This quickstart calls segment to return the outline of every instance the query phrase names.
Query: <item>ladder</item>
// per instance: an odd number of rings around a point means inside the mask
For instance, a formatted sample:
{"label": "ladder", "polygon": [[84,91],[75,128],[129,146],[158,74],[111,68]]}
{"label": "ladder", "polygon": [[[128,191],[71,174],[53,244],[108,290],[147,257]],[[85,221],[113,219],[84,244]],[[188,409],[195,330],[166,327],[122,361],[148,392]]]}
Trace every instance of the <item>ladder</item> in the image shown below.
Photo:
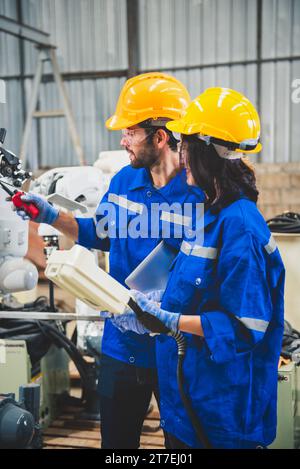
{"label": "ladder", "polygon": [[[20,155],[24,169],[26,166],[27,150],[31,131],[33,118],[42,118],[65,117],[67,120],[68,130],[80,165],[85,165],[86,163],[79,136],[76,128],[75,121],[62,76],[58,64],[55,47],[44,45],[38,45],[37,48],[39,49],[38,60],[33,82],[33,87],[30,99],[21,146]],[[46,61],[50,62],[52,66],[55,83],[57,84],[63,107],[62,109],[44,111],[36,110],[38,99],[40,86],[43,74],[43,68]]]}
{"label": "ladder", "polygon": [[[2,15],[0,15],[0,30],[6,33],[35,44],[39,51],[36,71],[34,77],[33,88],[29,104],[21,146],[20,155],[24,169],[26,165],[27,151],[33,118],[66,117],[70,136],[80,165],[86,164],[82,147],[80,141],[71,107],[66,90],[58,64],[56,54],[56,46],[50,43],[50,35],[43,31]],[[58,87],[63,106],[63,109],[47,111],[39,111],[36,109],[43,72],[43,66],[45,61],[50,61],[53,71],[54,79]]]}

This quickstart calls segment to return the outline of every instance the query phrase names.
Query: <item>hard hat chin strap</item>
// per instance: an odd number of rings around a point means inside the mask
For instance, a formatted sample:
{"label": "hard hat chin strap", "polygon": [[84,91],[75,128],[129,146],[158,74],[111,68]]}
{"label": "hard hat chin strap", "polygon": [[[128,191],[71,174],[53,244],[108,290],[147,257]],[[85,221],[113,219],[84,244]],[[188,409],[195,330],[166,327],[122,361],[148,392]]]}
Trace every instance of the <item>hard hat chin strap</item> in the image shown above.
{"label": "hard hat chin strap", "polygon": [[219,157],[229,160],[237,160],[242,158],[244,154],[240,153],[234,152],[223,146],[215,144],[213,144],[214,147]]}

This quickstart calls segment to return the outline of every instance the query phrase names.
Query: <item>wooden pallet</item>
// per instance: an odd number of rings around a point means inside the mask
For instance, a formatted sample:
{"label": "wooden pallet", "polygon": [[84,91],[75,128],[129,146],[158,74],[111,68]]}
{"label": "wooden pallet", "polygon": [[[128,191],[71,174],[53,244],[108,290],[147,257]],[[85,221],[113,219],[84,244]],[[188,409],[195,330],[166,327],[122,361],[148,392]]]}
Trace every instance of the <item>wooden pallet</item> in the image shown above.
{"label": "wooden pallet", "polygon": [[[65,413],[61,415],[58,419],[53,422],[51,426],[44,430],[43,435],[44,445],[44,449],[63,449],[90,448],[99,449],[101,445],[100,432],[100,423],[88,420],[79,420],[78,413],[82,410],[77,408],[68,408],[64,410]],[[159,415],[157,409],[154,409],[147,417],[144,423],[141,439],[141,448],[156,449],[164,449],[164,439],[162,430],[159,427]]]}

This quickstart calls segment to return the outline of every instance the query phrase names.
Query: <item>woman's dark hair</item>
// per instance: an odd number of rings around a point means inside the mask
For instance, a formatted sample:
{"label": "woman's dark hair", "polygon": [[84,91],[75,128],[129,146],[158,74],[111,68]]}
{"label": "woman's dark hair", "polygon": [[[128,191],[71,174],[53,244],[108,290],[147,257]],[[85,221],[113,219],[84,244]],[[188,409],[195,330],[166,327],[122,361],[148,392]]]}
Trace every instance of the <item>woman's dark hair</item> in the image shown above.
{"label": "woman's dark hair", "polygon": [[257,202],[259,192],[256,186],[256,179],[254,171],[250,164],[243,159],[228,160],[219,156],[214,146],[203,141],[194,136],[183,136],[183,145],[187,147],[188,163],[194,179],[197,185],[204,190],[208,197],[207,204],[215,213],[240,198],[241,192],[252,201]]}

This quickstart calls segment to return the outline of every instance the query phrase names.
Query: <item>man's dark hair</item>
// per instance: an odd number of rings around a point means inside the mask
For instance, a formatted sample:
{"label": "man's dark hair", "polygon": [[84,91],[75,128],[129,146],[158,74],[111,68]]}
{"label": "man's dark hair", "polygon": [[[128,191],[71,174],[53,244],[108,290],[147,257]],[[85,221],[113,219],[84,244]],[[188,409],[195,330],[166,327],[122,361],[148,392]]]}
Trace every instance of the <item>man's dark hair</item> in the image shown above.
{"label": "man's dark hair", "polygon": [[152,143],[153,141],[153,137],[156,131],[160,129],[164,130],[168,135],[169,137],[168,144],[172,152],[173,151],[177,151],[177,146],[178,142],[173,135],[173,133],[164,126],[157,126],[151,125],[151,119],[142,122],[138,124],[140,128],[144,128],[147,136],[147,143]]}
{"label": "man's dark hair", "polygon": [[183,136],[183,144],[188,146],[188,163],[194,179],[197,185],[206,192],[208,199],[208,204],[214,212],[218,212],[223,208],[240,198],[241,193],[256,203],[258,198],[259,193],[256,186],[256,178],[253,168],[243,159],[235,159],[231,160],[220,157],[212,143],[208,145],[203,141],[194,136]]}

